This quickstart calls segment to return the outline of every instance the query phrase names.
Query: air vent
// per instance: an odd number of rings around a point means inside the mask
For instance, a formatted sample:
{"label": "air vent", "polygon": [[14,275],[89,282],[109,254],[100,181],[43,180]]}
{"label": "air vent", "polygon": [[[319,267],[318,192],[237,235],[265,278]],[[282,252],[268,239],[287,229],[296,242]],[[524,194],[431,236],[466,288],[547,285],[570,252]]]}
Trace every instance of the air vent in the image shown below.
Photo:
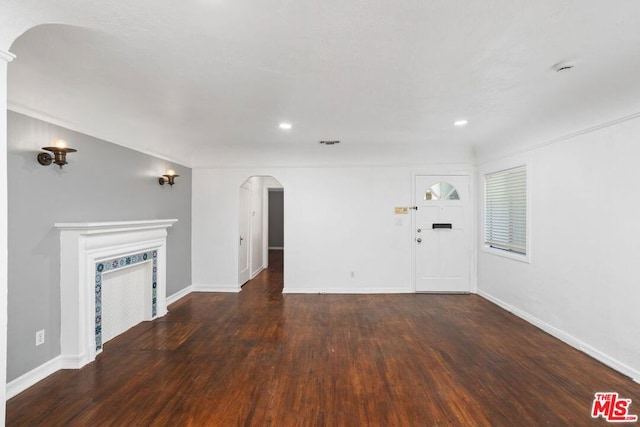
{"label": "air vent", "polygon": [[320,144],[329,145],[333,145],[338,144],[341,142],[338,140],[322,140],[321,139]]}
{"label": "air vent", "polygon": [[575,64],[571,62],[562,62],[554,65],[552,68],[556,73],[560,73],[565,72],[572,70],[575,66]]}

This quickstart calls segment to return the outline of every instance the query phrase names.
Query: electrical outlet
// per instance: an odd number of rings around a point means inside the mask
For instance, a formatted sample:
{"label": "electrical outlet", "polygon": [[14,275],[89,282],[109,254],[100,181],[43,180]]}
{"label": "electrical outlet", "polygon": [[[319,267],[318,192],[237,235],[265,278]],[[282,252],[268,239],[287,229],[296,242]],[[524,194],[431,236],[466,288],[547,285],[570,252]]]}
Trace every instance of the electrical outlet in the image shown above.
{"label": "electrical outlet", "polygon": [[45,340],[45,330],[43,329],[36,332],[36,346],[38,346],[44,344]]}
{"label": "electrical outlet", "polygon": [[356,276],[356,272],[355,271],[352,271],[350,272],[350,276],[353,280]]}

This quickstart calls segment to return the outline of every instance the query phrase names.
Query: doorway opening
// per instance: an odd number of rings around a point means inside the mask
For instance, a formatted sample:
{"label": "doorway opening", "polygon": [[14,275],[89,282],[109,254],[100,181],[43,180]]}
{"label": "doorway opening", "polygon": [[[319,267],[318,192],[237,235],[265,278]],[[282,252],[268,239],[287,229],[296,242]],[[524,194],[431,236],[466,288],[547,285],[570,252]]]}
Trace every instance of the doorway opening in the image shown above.
{"label": "doorway opening", "polygon": [[239,187],[239,233],[238,284],[242,286],[259,275],[264,270],[269,269],[269,274],[273,273],[270,264],[282,274],[285,242],[284,235],[284,187],[277,179],[271,176],[251,176]]}

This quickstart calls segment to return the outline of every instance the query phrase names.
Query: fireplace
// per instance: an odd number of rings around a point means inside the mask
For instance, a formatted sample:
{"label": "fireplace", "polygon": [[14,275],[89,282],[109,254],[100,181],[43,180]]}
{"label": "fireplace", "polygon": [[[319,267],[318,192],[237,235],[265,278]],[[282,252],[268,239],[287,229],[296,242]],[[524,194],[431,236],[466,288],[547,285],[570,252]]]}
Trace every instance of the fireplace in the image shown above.
{"label": "fireplace", "polygon": [[142,321],[149,320],[166,315],[166,229],[174,224],[176,219],[163,220],[78,223],[55,223],[60,232],[61,250],[61,356],[63,368],[80,368],[93,360],[102,351],[104,342]]}

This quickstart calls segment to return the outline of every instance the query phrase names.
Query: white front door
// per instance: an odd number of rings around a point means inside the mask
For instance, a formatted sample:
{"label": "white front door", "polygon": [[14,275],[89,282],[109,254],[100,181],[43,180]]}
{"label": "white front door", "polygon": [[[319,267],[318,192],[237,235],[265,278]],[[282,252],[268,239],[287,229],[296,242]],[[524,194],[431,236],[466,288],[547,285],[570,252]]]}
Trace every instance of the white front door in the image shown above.
{"label": "white front door", "polygon": [[462,293],[470,291],[470,271],[471,237],[469,222],[469,177],[456,175],[442,176],[429,176],[415,176],[415,201],[416,205],[414,238],[415,252],[415,284],[417,292],[441,292]]}
{"label": "white front door", "polygon": [[250,202],[251,190],[243,185],[240,189],[239,218],[239,236],[238,240],[239,244],[239,267],[238,280],[240,286],[246,283],[250,278],[250,253],[249,249],[250,243]]}

